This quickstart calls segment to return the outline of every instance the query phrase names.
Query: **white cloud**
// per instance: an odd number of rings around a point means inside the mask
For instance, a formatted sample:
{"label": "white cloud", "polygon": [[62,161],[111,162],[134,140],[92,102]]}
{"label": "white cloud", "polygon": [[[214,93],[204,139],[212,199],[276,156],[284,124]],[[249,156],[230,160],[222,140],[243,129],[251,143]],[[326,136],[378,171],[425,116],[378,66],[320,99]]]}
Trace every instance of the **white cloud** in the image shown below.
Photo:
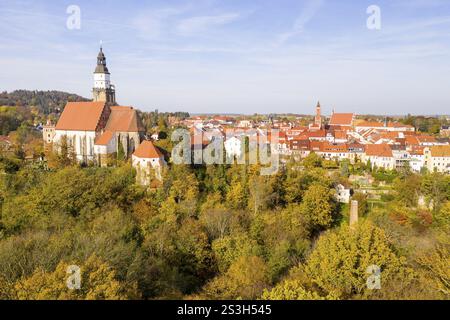
{"label": "white cloud", "polygon": [[278,44],[282,44],[291,38],[303,32],[305,25],[309,23],[314,17],[323,5],[325,1],[323,0],[309,0],[304,7],[302,12],[295,21],[291,30],[287,32],[280,34],[278,38]]}
{"label": "white cloud", "polygon": [[176,29],[179,34],[184,35],[192,35],[192,34],[204,31],[212,27],[225,25],[231,23],[240,18],[241,15],[238,13],[226,13],[221,15],[209,16],[199,16],[181,20],[178,24]]}

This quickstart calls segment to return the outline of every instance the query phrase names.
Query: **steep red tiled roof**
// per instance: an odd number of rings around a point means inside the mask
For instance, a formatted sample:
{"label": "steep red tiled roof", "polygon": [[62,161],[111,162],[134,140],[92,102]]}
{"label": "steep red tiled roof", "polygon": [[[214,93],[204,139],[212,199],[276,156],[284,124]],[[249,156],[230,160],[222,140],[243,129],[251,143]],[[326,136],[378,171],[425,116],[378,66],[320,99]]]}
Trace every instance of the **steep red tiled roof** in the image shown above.
{"label": "steep red tiled roof", "polygon": [[114,133],[112,131],[108,131],[108,130],[106,131],[96,139],[95,144],[98,145],[108,145],[112,138]]}
{"label": "steep red tiled roof", "polygon": [[56,126],[56,130],[86,131],[96,131],[100,118],[105,107],[105,102],[70,102],[67,103],[61,116]]}
{"label": "steep red tiled roof", "polygon": [[419,142],[416,136],[414,135],[408,135],[406,136],[405,137],[407,146],[408,145],[419,145]]}
{"label": "steep red tiled roof", "polygon": [[141,158],[151,159],[155,159],[163,157],[163,155],[160,150],[156,147],[154,145],[151,141],[145,140],[144,140],[135,151],[132,155]]}
{"label": "steep red tiled roof", "polygon": [[108,121],[106,127],[107,130],[115,132],[140,132],[145,131],[143,126],[140,120],[136,110],[131,107],[117,106],[111,106],[111,113]]}
{"label": "steep red tiled roof", "polygon": [[331,118],[329,124],[333,126],[337,126],[341,125],[346,126],[351,126],[353,123],[354,114],[352,113],[334,113]]}
{"label": "steep red tiled roof", "polygon": [[390,146],[386,144],[370,144],[365,146],[365,152],[367,156],[390,157],[394,156],[393,155],[392,150]]}

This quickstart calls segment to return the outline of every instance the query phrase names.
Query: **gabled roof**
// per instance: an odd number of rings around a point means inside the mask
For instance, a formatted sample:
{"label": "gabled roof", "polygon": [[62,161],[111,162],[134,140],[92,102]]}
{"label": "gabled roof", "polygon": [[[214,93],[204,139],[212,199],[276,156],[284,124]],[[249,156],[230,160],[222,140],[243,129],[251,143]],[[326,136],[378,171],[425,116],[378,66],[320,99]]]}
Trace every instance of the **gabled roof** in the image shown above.
{"label": "gabled roof", "polygon": [[355,125],[358,127],[376,128],[384,127],[384,123],[375,121],[366,121],[362,120],[364,121],[360,121]]}
{"label": "gabled roof", "polygon": [[450,146],[448,145],[444,145],[446,146],[434,146],[430,148],[432,158],[433,157],[450,157]]}
{"label": "gabled roof", "polygon": [[397,122],[389,122],[387,126],[391,128],[414,128],[413,126],[404,124]]}
{"label": "gabled roof", "polygon": [[393,155],[391,147],[387,144],[370,144],[365,146],[365,152],[367,156],[390,157],[394,156]]}
{"label": "gabled roof", "polygon": [[421,143],[436,143],[437,141],[435,137],[428,135],[418,135],[416,137],[420,144]]}
{"label": "gabled roof", "polygon": [[141,122],[136,110],[131,107],[117,106],[111,106],[111,113],[108,121],[106,126],[106,130],[117,132],[141,132],[145,130]]}
{"label": "gabled roof", "polygon": [[345,144],[332,144],[328,142],[323,142],[321,146],[320,151],[324,152],[333,153],[344,153],[348,152],[348,146]]}
{"label": "gabled roof", "polygon": [[100,136],[96,139],[95,144],[96,145],[108,145],[112,138],[114,133],[111,131],[106,130],[101,136]]}
{"label": "gabled roof", "polygon": [[419,141],[415,135],[407,135],[408,136],[405,136],[407,146],[408,145],[419,145]]}
{"label": "gabled roof", "polygon": [[56,126],[55,130],[87,131],[96,131],[97,127],[103,111],[105,107],[105,102],[68,102],[65,107],[63,112]]}
{"label": "gabled roof", "polygon": [[329,125],[334,126],[340,126],[338,125],[346,126],[350,126],[353,124],[354,114],[352,113],[333,113],[333,114],[330,120]]}
{"label": "gabled roof", "polygon": [[163,155],[160,150],[156,147],[154,145],[151,141],[145,140],[138,146],[138,147],[133,154],[133,156],[140,158],[151,159],[158,159],[163,157]]}

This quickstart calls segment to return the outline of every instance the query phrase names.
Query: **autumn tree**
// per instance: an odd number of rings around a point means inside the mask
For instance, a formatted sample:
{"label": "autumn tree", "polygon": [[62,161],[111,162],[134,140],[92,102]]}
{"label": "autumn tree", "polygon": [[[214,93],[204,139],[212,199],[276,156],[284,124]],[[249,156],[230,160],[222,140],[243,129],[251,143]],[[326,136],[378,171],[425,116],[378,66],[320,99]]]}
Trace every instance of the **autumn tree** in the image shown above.
{"label": "autumn tree", "polygon": [[407,267],[405,259],[398,254],[383,230],[368,223],[362,223],[355,229],[344,226],[335,231],[329,231],[320,237],[313,251],[309,257],[304,267],[304,273],[318,288],[326,294],[342,299],[346,299],[358,296],[368,298],[375,292],[367,287],[367,279],[371,275],[368,271],[369,266],[378,266],[381,271],[381,289],[383,284],[397,278],[407,281],[411,278],[412,270]]}
{"label": "autumn tree", "polygon": [[136,289],[136,284],[127,284],[119,282],[116,278],[116,272],[94,255],[89,258],[85,263],[80,266],[80,270],[81,280],[79,289],[69,289],[67,282],[69,276],[68,271],[69,264],[63,262],[59,263],[55,270],[51,273],[40,270],[36,270],[30,277],[21,279],[17,281],[14,287],[14,295],[17,299],[36,300],[115,300],[134,298],[139,298]]}
{"label": "autumn tree", "polygon": [[334,218],[335,208],[335,201],[333,195],[333,191],[321,185],[317,184],[312,184],[305,193],[300,207],[301,212],[306,216],[310,224],[311,230],[317,230],[330,227],[332,223]]}
{"label": "autumn tree", "polygon": [[225,274],[214,279],[205,286],[203,293],[204,296],[209,298],[222,300],[233,299],[245,299],[243,300],[255,299],[261,296],[263,290],[269,286],[269,280],[267,274],[267,268],[264,262],[261,258],[254,256],[243,256],[230,266],[229,270]]}

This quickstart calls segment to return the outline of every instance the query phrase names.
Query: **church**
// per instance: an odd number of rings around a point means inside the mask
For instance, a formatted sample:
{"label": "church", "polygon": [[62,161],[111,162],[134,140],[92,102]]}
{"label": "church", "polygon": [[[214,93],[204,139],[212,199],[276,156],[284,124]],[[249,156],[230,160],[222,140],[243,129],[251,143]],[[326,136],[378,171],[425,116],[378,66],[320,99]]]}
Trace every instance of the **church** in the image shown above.
{"label": "church", "polygon": [[101,47],[94,73],[93,102],[68,102],[55,126],[48,123],[43,130],[43,138],[46,143],[52,143],[56,150],[61,147],[62,140],[67,138],[67,144],[77,160],[84,163],[93,162],[101,166],[106,166],[109,158],[114,158],[122,152],[129,159],[145,138],[145,129],[136,110],[132,107],[126,106],[119,106],[116,102],[116,95],[115,86],[111,84],[110,73],[106,64],[106,58]]}

